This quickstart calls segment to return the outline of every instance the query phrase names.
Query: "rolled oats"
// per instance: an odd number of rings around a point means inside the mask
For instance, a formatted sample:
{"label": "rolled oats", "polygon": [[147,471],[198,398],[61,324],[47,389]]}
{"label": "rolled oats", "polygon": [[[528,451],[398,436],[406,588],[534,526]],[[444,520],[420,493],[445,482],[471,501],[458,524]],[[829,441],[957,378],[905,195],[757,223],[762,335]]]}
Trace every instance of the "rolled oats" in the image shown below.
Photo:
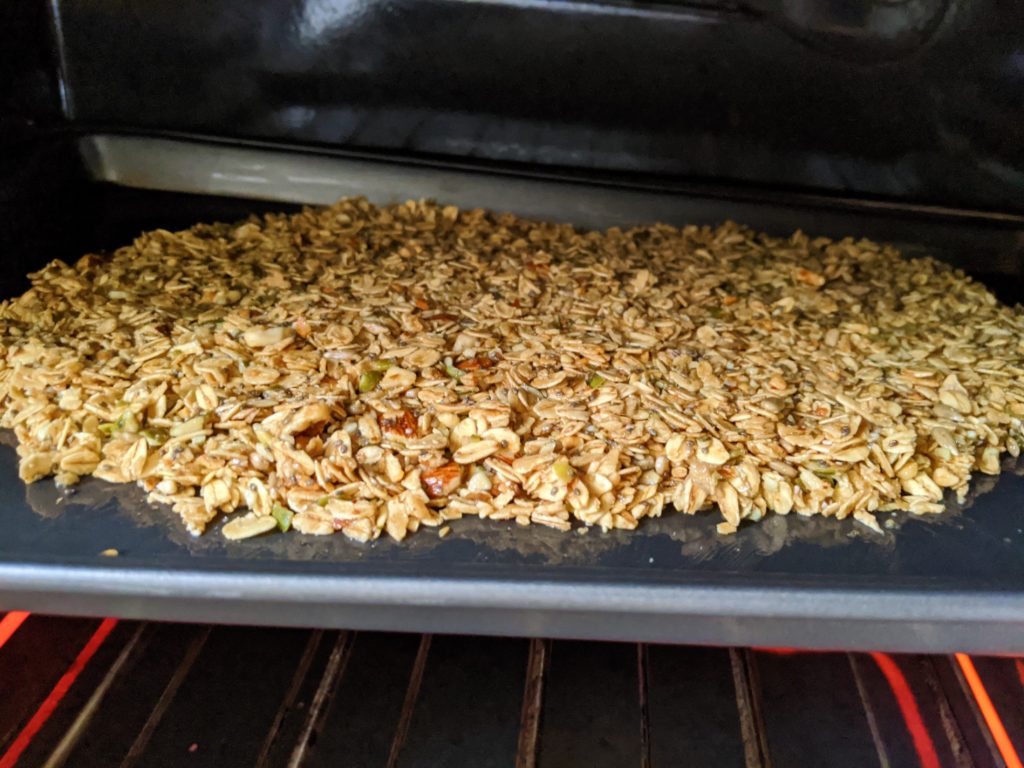
{"label": "rolled oats", "polygon": [[964,497],[972,472],[998,474],[1003,451],[1019,456],[1024,415],[1024,314],[1000,305],[984,287],[933,259],[905,260],[892,248],[867,241],[767,237],[728,222],[719,228],[651,226],[601,232],[416,202],[382,208],[351,198],[328,208],[251,219],[242,225],[201,224],[183,232],[152,231],[108,256],[86,255],[73,265],[55,261],[33,275],[30,291],[0,305],[0,425],[16,431],[22,478],[28,483],[52,474],[63,484],[90,474],[114,482],[138,481],[155,501],[171,505],[194,534],[224,513],[249,508],[222,528],[227,538],[243,538],[281,528],[369,541],[386,532],[398,541],[425,525],[449,532],[446,522],[467,515],[568,529],[574,524],[630,530],[668,504],[689,515],[717,504],[722,534],[772,513],[849,517],[880,531],[873,513],[884,508],[925,515],[942,510],[945,491]]}

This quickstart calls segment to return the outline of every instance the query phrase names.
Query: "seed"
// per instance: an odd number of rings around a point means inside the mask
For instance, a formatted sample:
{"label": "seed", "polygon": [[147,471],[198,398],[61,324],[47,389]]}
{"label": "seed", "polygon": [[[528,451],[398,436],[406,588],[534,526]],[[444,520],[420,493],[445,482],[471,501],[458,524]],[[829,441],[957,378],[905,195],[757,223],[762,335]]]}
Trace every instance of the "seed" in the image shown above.
{"label": "seed", "polygon": [[360,376],[358,383],[358,390],[362,393],[367,393],[375,389],[383,377],[383,373],[379,371],[371,371],[364,371]]}
{"label": "seed", "polygon": [[294,515],[291,510],[280,505],[274,505],[271,510],[271,516],[276,522],[277,526],[282,532],[286,532],[290,529]]}
{"label": "seed", "polygon": [[137,433],[140,429],[140,425],[135,413],[130,410],[124,411],[115,424],[115,431],[133,434]]}
{"label": "seed", "polygon": [[154,428],[141,429],[139,433],[145,440],[150,447],[158,447],[166,443],[170,436],[168,430],[160,428]]}

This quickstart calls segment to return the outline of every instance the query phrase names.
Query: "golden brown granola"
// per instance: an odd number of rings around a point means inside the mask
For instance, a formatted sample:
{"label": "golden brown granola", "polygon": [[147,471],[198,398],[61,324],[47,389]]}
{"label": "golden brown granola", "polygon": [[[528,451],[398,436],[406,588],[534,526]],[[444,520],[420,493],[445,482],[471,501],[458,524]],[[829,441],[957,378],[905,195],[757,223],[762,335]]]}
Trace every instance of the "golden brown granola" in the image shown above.
{"label": "golden brown granola", "polygon": [[370,540],[385,532],[395,538],[467,515],[569,529],[573,523],[630,529],[669,505],[687,514],[718,505],[723,534],[769,513],[851,517],[873,528],[877,509],[940,512],[945,488],[964,495],[972,472],[999,473],[1001,452],[1019,455],[1024,407],[1024,313],[1001,306],[984,287],[933,259],[904,260],[894,249],[866,241],[767,237],[730,223],[717,228],[653,226],[599,232],[426,203],[381,207],[353,198],[327,208],[250,220],[240,225],[200,224],[184,232],[150,231],[110,256],[86,255],[72,266],[55,261],[33,275],[30,291],[0,305],[0,425],[16,431],[25,482],[51,475],[68,485],[85,475],[141,484],[152,500],[173,505],[191,532],[200,533],[218,514],[250,509],[223,527],[227,538],[242,538],[278,528]]}

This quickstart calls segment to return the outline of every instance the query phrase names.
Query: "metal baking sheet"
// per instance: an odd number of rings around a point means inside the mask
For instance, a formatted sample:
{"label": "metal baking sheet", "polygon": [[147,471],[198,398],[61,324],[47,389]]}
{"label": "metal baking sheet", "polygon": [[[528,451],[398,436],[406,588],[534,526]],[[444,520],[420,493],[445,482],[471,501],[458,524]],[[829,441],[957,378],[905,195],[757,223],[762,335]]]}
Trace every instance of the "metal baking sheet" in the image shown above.
{"label": "metal baking sheet", "polygon": [[[27,487],[18,480],[12,435],[0,432],[0,609],[171,620],[748,645],[919,651],[1024,652],[1024,465],[1008,461],[1000,478],[978,477],[965,504],[950,501],[944,514],[919,518],[904,514],[881,515],[886,531],[880,536],[854,523],[778,515],[729,537],[716,536],[714,515],[667,515],[632,532],[561,534],[548,529],[462,520],[445,540],[425,531],[399,544],[384,539],[364,546],[345,539],[274,535],[228,544],[216,528],[196,539],[185,533],[172,511],[146,504],[139,489],[89,480],[64,493],[47,480]],[[880,223],[881,215],[838,213],[523,179],[402,167],[193,143],[108,137],[85,146],[95,178],[143,188],[315,203],[358,191],[378,200],[428,196],[590,224],[659,220],[680,222],[737,218],[771,230],[848,227],[859,234]],[[888,221],[912,243],[941,237],[942,257],[957,260],[957,242],[974,242],[974,266],[1008,273],[1016,263],[1019,234],[1012,223],[989,230],[959,223],[917,225]],[[308,180],[285,191],[272,177],[279,173]],[[981,247],[990,248],[984,264],[976,260]],[[249,177],[226,184],[224,174]]]}

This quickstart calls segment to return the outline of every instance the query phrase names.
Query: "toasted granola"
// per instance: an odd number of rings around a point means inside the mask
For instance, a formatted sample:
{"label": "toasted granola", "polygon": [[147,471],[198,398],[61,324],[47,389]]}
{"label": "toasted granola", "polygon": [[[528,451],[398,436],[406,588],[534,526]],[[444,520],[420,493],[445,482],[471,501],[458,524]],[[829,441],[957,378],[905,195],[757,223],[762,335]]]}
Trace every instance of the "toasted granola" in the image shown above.
{"label": "toasted granola", "polygon": [[370,540],[386,532],[394,539],[468,515],[569,529],[573,524],[628,529],[670,507],[689,515],[717,505],[723,534],[771,513],[850,517],[876,528],[875,511],[940,512],[946,488],[963,497],[973,471],[997,474],[1002,452],[1019,455],[1024,413],[1024,312],[1002,306],[983,286],[932,258],[906,260],[890,247],[855,239],[772,238],[731,223],[716,228],[655,226],[597,231],[421,202],[384,207],[351,198],[328,207],[228,224],[200,224],[183,232],[149,231],[111,255],[85,255],[72,266],[56,260],[32,276],[31,290],[0,305],[0,426],[15,430],[24,482],[52,475],[65,486],[88,474],[116,483],[138,482],[154,501],[171,505],[196,535],[220,515],[247,508],[223,529],[228,538],[243,538],[276,528]]}

